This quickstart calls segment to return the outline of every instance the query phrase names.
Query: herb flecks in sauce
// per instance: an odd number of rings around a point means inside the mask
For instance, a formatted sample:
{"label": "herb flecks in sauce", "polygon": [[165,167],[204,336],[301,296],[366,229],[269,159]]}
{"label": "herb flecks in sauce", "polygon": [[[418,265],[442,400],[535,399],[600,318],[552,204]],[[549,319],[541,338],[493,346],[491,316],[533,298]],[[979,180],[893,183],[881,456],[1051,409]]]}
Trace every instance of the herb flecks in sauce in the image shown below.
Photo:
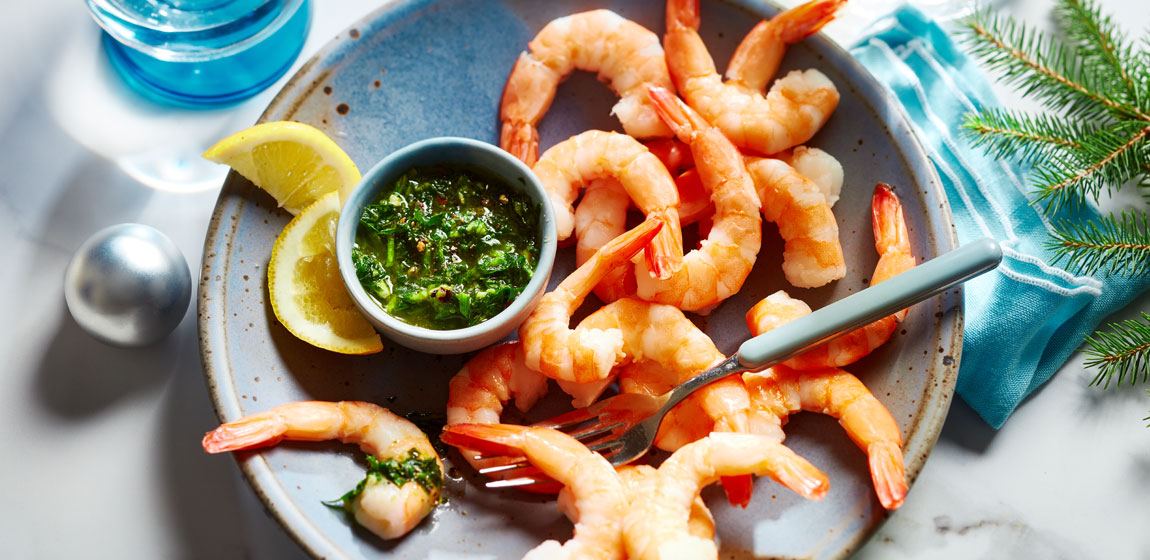
{"label": "herb flecks in sauce", "polygon": [[439,330],[457,329],[477,324],[500,313],[524,290],[534,271],[539,259],[539,208],[527,194],[467,169],[448,167],[424,167],[410,169],[385,190],[375,202],[366,207],[361,217],[352,256],[360,282],[389,315],[411,324]]}
{"label": "herb flecks in sauce", "polygon": [[369,483],[381,483],[385,481],[400,487],[409,482],[414,482],[430,495],[440,491],[443,484],[443,474],[434,456],[421,456],[417,449],[413,448],[408,451],[407,457],[401,460],[391,459],[381,461],[371,454],[367,458],[369,465],[364,479],[359,482],[356,487],[336,500],[322,502],[328,506],[350,512],[355,500],[364,490]]}

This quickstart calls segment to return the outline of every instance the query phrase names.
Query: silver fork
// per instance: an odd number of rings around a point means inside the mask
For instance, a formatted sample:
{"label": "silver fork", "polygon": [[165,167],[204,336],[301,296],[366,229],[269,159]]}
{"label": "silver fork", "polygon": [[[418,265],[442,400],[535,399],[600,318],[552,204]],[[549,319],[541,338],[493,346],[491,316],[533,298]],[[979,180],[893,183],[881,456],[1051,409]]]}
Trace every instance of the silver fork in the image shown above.
{"label": "silver fork", "polygon": [[[757,371],[779,364],[808,350],[946,290],[996,267],[1002,258],[1001,249],[995,241],[985,238],[963,246],[771,331],[745,341],[734,355],[662,395],[621,394],[533,425],[562,430],[603,455],[615,466],[626,464],[640,457],[651,448],[660,423],[668,411],[696,390],[729,375]],[[554,482],[524,460],[512,463],[480,469],[480,473],[496,479],[486,483],[491,488],[537,485]]]}

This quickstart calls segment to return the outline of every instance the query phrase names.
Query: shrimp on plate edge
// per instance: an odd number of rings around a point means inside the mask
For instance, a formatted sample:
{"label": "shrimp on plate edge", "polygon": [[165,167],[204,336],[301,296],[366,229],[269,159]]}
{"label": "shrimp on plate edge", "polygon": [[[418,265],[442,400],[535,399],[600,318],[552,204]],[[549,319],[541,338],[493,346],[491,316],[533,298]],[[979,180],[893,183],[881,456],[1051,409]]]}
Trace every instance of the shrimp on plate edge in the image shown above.
{"label": "shrimp on plate edge", "polygon": [[[375,404],[357,401],[300,401],[275,406],[266,411],[246,416],[218,427],[204,436],[202,446],[209,454],[273,446],[281,441],[321,441],[334,440],[357,445],[368,455],[371,465],[365,478],[356,489],[342,497],[343,508],[353,515],[356,522],[385,540],[401,537],[413,529],[439,501],[442,489],[444,467],[426,435],[412,423]],[[421,476],[398,483],[393,482],[387,472],[390,462],[399,462],[412,468]]]}
{"label": "shrimp on plate edge", "polygon": [[[833,83],[819,70],[793,71],[775,82],[765,96],[760,89],[745,87],[738,82],[725,84],[698,32],[700,21],[698,0],[667,0],[666,11],[666,32],[664,39],[668,68],[679,92],[693,108],[721,130],[738,147],[767,155],[776,153],[809,140],[825,123],[839,102],[839,94]],[[827,19],[824,8],[833,13],[842,0],[813,0],[780,14],[769,20],[794,31],[785,38],[816,31]],[[774,70],[767,65],[757,67],[758,59],[776,56],[751,56],[751,51],[765,47],[753,39],[743,49],[747,54],[734,57],[736,75],[749,84],[768,81]],[[785,48],[786,41],[771,43],[775,49]]]}
{"label": "shrimp on plate edge", "polygon": [[[916,263],[909,241],[909,235],[901,204],[892,187],[880,182],[875,188],[872,200],[872,222],[876,250],[880,256],[870,283],[874,285],[914,267]],[[903,309],[802,354],[785,362],[790,367],[796,369],[817,369],[827,367],[844,367],[864,357],[889,340],[897,326],[905,318],[907,310]],[[747,314],[748,327],[755,322],[765,332],[773,323],[777,324],[779,312],[786,314],[785,309],[780,308],[781,300],[768,298],[756,304]],[[802,301],[792,300],[805,307],[807,314],[811,311]]]}

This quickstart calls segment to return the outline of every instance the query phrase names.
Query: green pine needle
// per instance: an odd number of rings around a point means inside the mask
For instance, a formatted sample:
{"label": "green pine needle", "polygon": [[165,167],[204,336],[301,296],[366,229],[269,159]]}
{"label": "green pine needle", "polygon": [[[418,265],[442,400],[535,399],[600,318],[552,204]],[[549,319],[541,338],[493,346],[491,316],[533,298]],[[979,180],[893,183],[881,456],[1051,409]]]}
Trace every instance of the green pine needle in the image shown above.
{"label": "green pine needle", "polygon": [[[990,108],[967,116],[963,125],[971,142],[995,157],[1015,157],[1031,165],[1034,197],[1054,214],[1063,209],[1076,209],[1133,183],[1150,203],[1150,34],[1132,43],[1111,19],[1103,14],[1094,0],[1059,0],[1054,15],[1062,34],[1049,37],[1014,21],[982,9],[965,22],[965,41],[970,51],[990,68],[1001,73],[1001,80],[1020,89],[1022,94],[1045,105],[1051,113],[1035,115]],[[1121,274],[1139,276],[1150,274],[1150,213],[1143,209],[1086,221],[1061,221],[1047,244],[1055,262],[1091,274]],[[1086,367],[1098,369],[1092,384],[1107,386],[1116,378],[1117,384],[1150,381],[1150,314],[1143,312],[1141,318],[1112,324],[1085,339]]]}
{"label": "green pine needle", "polygon": [[[1105,93],[1125,86],[1110,73],[1099,73],[1079,55],[1073,47],[1009,19],[996,16],[988,10],[978,12],[966,22],[968,48],[991,68],[1003,71],[1003,82],[1019,87],[1024,95],[1036,97],[1049,106],[1062,108],[1065,117],[1086,120],[1093,120],[1111,117],[1150,120],[1150,115],[1137,107],[1108,98]],[[1063,4],[1072,4],[1075,0],[1063,0]]]}
{"label": "green pine needle", "polygon": [[975,146],[983,146],[988,153],[998,158],[1015,157],[1030,163],[1058,154],[1065,150],[1079,150],[1083,148],[1078,139],[1088,137],[1094,132],[1094,128],[1043,114],[1031,115],[1006,109],[990,108],[977,113],[967,113],[963,127]]}
{"label": "green pine needle", "polygon": [[1055,11],[1055,17],[1064,31],[1068,43],[1073,44],[1084,65],[1096,73],[1105,75],[1099,83],[1116,87],[1106,89],[1105,93],[1110,97],[1132,105],[1140,105],[1139,90],[1133,77],[1145,73],[1145,66],[1139,69],[1140,58],[1133,56],[1132,50],[1126,45],[1126,38],[1119,28],[1090,1],[1066,0],[1059,4]]}
{"label": "green pine needle", "polygon": [[1150,314],[1143,312],[1141,320],[1133,319],[1107,325],[1109,330],[1101,330],[1086,339],[1087,348],[1083,352],[1091,357],[1085,361],[1086,367],[1099,367],[1099,372],[1090,384],[1095,385],[1102,384],[1104,388],[1108,387],[1113,377],[1117,375],[1117,385],[1121,385],[1129,375],[1129,382],[1132,386],[1140,375],[1143,382],[1150,380]]}
{"label": "green pine needle", "polygon": [[1068,267],[1090,274],[1101,272],[1107,274],[1119,273],[1138,276],[1150,273],[1150,217],[1145,212],[1128,214],[1124,211],[1119,218],[1112,214],[1095,222],[1076,222],[1064,221],[1057,224],[1057,228],[1047,246],[1054,254],[1053,262],[1065,261]]}
{"label": "green pine needle", "polygon": [[1079,149],[1066,150],[1054,157],[1048,159],[1035,169],[1035,175],[1039,186],[1036,192],[1038,200],[1045,202],[1052,212],[1065,207],[1076,208],[1082,204],[1087,196],[1097,201],[1103,192],[1111,193],[1117,190],[1125,183],[1145,173],[1144,166],[1150,156],[1150,123],[1141,123],[1137,121],[1123,121],[1078,139]]}

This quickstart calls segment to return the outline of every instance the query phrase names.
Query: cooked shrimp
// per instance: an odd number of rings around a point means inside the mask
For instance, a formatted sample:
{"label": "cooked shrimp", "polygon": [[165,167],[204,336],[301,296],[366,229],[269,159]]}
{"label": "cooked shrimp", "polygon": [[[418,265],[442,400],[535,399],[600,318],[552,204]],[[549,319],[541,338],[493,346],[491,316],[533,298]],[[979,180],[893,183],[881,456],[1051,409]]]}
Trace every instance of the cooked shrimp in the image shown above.
{"label": "cooked shrimp", "polygon": [[[788,164],[801,175],[816,185],[831,207],[838,201],[844,179],[842,164],[830,154],[820,149],[804,146],[798,146],[771,156]],[[710,203],[708,194],[694,169],[689,169],[675,178],[680,197],[679,213],[681,226],[685,227],[713,214],[714,207]]]}
{"label": "cooked shrimp", "polygon": [[612,269],[625,262],[645,247],[663,226],[659,220],[648,219],[637,227],[610,242],[559,284],[554,291],[547,293],[519,329],[525,364],[530,368],[552,378],[578,382],[588,382],[606,379],[617,361],[623,357],[623,334],[617,330],[582,329],[572,330],[569,325],[571,316],[596,284]]}
{"label": "cooked shrimp", "polygon": [[657,35],[643,27],[608,10],[601,9],[578,13],[556,19],[545,26],[528,45],[529,51],[522,53],[516,61],[504,90],[500,108],[502,125],[501,147],[529,165],[535,164],[539,140],[536,127],[551,104],[559,84],[574,70],[597,71],[600,80],[606,82],[622,98],[611,110],[620,120],[627,134],[639,138],[671,136],[647,100],[643,85],[650,82],[672,87],[663,51]]}
{"label": "cooked shrimp", "polygon": [[[447,425],[466,423],[490,424],[499,423],[505,404],[514,397],[517,409],[524,412],[530,409],[547,391],[547,378],[524,365],[519,341],[512,341],[490,347],[477,354],[450,380],[446,415]],[[476,452],[462,452],[466,460],[478,469],[491,465],[490,461],[476,458]]]}
{"label": "cooked shrimp", "polygon": [[[305,401],[284,404],[222,425],[203,437],[202,446],[209,454],[272,446],[283,440],[296,441],[317,441],[336,440],[357,445],[373,459],[361,492],[343,497],[343,503],[359,524],[384,539],[394,539],[406,534],[420,522],[438,502],[442,488],[443,466],[425,434],[412,423],[375,404],[351,401],[337,402]],[[397,463],[418,474],[410,479],[393,482]]]}
{"label": "cooked shrimp", "polygon": [[[801,175],[814,183],[824,195],[832,208],[839,199],[844,179],[844,172],[841,163],[834,157],[821,149],[807,146],[795,146],[797,147],[771,156],[785,162]],[[683,201],[681,196],[681,209]]]}
{"label": "cooked shrimp", "polygon": [[827,414],[837,419],[857,446],[866,453],[873,483],[881,504],[887,509],[896,509],[902,505],[907,491],[907,485],[901,447],[901,433],[890,412],[865,386],[857,377],[841,369],[831,368],[809,371],[794,370],[784,366],[776,366],[765,371],[744,375],[744,380],[751,394],[753,407],[777,416],[780,427],[792,413],[804,410]]}
{"label": "cooked shrimp", "polygon": [[567,239],[573,232],[575,217],[573,205],[585,185],[597,179],[612,178],[617,180],[637,207],[648,217],[660,220],[665,226],[645,253],[645,257],[653,274],[665,278],[680,267],[683,252],[678,213],[679,197],[674,181],[662,163],[644,146],[632,137],[617,133],[591,130],[577,135],[555,145],[544,153],[533,169],[549,196],[556,214],[559,241]]}
{"label": "cooked shrimp", "polygon": [[[696,111],[721,130],[736,146],[765,154],[773,154],[809,140],[825,123],[839,102],[839,94],[833,83],[819,70],[793,71],[775,82],[764,98],[761,88],[753,89],[736,84],[724,84],[705,45],[697,32],[700,22],[698,0],[668,0],[666,14],[667,31],[664,39],[668,68],[679,92]],[[810,26],[823,16],[813,12],[795,12],[795,17],[804,19],[801,23]],[[739,65],[744,69],[754,67],[750,63]],[[753,77],[743,76],[753,82]]]}
{"label": "cooked shrimp", "polygon": [[[888,185],[880,183],[876,186],[872,203],[872,217],[876,248],[880,256],[870,283],[876,284],[915,266],[915,259],[909,245],[909,236],[899,200]],[[889,340],[898,324],[905,318],[906,313],[904,309],[804,353],[787,361],[786,365],[796,369],[816,369],[826,367],[842,367],[858,361]],[[756,325],[764,331],[773,323],[778,323],[780,315],[793,315],[797,310],[806,309],[802,314],[810,313],[810,308],[803,302],[789,298],[784,292],[758,302],[747,314],[748,327],[755,331]]]}
{"label": "cooked shrimp", "polygon": [[[617,467],[617,472],[622,481],[629,500],[633,502],[640,497],[644,497],[651,494],[658,479],[657,469],[649,465],[632,465]],[[700,496],[696,496],[691,505],[688,521],[688,533],[698,538],[712,540],[715,534],[715,525],[713,516]]]}
{"label": "cooked shrimp", "polygon": [[[622,339],[622,357],[615,363],[620,366],[635,362],[652,362],[661,367],[657,370],[671,377],[647,383],[664,383],[657,390],[661,392],[690,378],[724,359],[724,355],[716,348],[712,340],[678,309],[670,306],[626,298],[607,305],[591,314],[578,325],[577,330],[619,332]],[[714,426],[708,426],[708,431],[747,431],[746,411],[749,404],[745,389],[737,377],[732,376],[711,384],[693,394],[688,400],[695,399],[710,418]]]}
{"label": "cooked shrimp", "polygon": [[[591,314],[579,324],[578,329],[617,330],[623,334],[625,359],[619,363],[626,366],[619,381],[622,391],[661,394],[723,360],[725,356],[717,349],[711,339],[675,307],[632,299],[621,299]],[[661,425],[656,440],[656,445],[665,450],[674,450],[713,431],[747,432],[751,429],[750,402],[745,387],[736,375],[713,383],[691,395],[686,401],[675,407]],[[745,506],[749,502],[752,490],[749,476],[731,480],[724,479],[724,488],[731,504]]]}
{"label": "cooked shrimp", "polygon": [[[583,196],[575,209],[574,218],[574,229],[577,240],[575,253],[577,265],[581,265],[589,259],[605,244],[625,232],[627,211],[630,204],[630,200],[620,183],[613,178],[605,178],[591,181],[585,189]],[[628,262],[609,271],[593,290],[597,297],[604,302],[610,302],[634,293],[633,266]]]}
{"label": "cooked shrimp", "polygon": [[[837,419],[857,446],[867,453],[872,480],[881,503],[887,509],[896,509],[902,505],[907,489],[901,446],[901,431],[889,411],[853,374],[836,368],[802,371],[779,365],[760,372],[743,374],[743,379],[751,398],[753,408],[760,413],[754,418],[774,417],[780,430],[790,415],[803,409],[829,415]],[[760,322],[751,323],[752,311],[747,314],[748,325],[753,337],[762,334],[809,313],[810,309],[802,301],[790,299],[781,290],[765,299],[773,304],[776,313]]]}
{"label": "cooked shrimp", "polygon": [[750,91],[762,92],[777,72],[787,47],[818,31],[833,19],[837,11],[847,0],[812,0],[777,14],[772,19],[760,21],[743,39],[733,54],[726,73],[728,84],[734,84]]}
{"label": "cooked shrimp", "polygon": [[715,433],[703,439],[680,448],[659,467],[657,481],[644,496],[632,500],[623,525],[624,539],[628,556],[634,560],[682,558],[700,559],[717,558],[717,547],[712,539],[693,535],[688,531],[691,507],[702,488],[721,477],[752,474],[769,476],[808,499],[821,499],[828,489],[827,476],[789,449],[765,436],[746,434]]}
{"label": "cooked shrimp", "polygon": [[548,476],[563,484],[574,499],[568,503],[568,515],[575,522],[574,537],[562,545],[556,541],[546,541],[528,553],[524,558],[553,559],[567,558],[580,559],[623,559],[622,522],[628,506],[627,496],[621,480],[609,462],[601,455],[590,450],[567,434],[547,428],[497,424],[458,424],[446,427],[441,437],[443,442],[453,446],[479,449],[489,453],[522,456]]}
{"label": "cooked shrimp", "polygon": [[705,312],[739,290],[754,264],[761,242],[760,204],[739,152],[718,129],[712,127],[673,93],[653,85],[648,91],[661,117],[665,119],[682,141],[690,145],[702,184],[707,188],[715,208],[710,231],[699,247],[684,256],[682,267],[668,278],[662,280],[643,273],[644,262],[637,265],[637,295],[642,299],[673,305],[683,310]]}
{"label": "cooked shrimp", "polygon": [[846,269],[836,220],[825,197],[817,186],[781,160],[764,158],[748,157],[745,163],[760,199],[764,218],[777,224],[781,236],[785,241],[782,266],[785,277],[793,286],[809,288],[822,286],[845,276]]}

